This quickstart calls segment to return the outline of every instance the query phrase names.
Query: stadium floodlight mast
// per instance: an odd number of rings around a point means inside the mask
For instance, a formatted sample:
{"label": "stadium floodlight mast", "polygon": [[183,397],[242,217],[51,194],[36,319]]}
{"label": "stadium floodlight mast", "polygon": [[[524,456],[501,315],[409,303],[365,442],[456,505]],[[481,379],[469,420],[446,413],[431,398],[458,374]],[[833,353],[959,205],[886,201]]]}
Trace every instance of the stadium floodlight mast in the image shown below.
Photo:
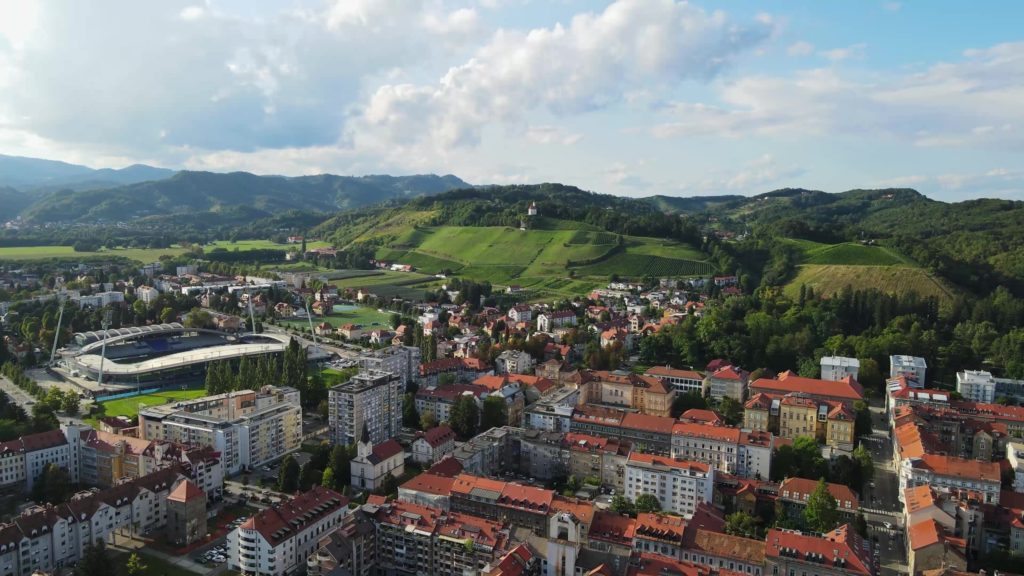
{"label": "stadium floodlight mast", "polygon": [[249,287],[246,283],[245,290],[244,288],[249,311],[251,323],[251,332],[254,336],[257,332],[252,301],[252,297],[249,292]]}
{"label": "stadium floodlight mast", "polygon": [[64,296],[58,296],[59,302],[59,310],[58,321],[55,332],[53,344],[49,361],[49,365],[52,369],[54,365],[55,358],[61,327],[63,314],[67,300]]}
{"label": "stadium floodlight mast", "polygon": [[107,332],[112,320],[112,310],[106,309],[102,322],[103,335],[103,339],[101,347],[101,356],[97,382],[99,386],[102,386],[104,373],[105,351],[108,338]]}
{"label": "stadium floodlight mast", "polygon": [[313,340],[314,349],[318,354],[320,350],[315,330],[313,329],[311,312],[310,311],[309,299],[303,298],[304,303],[311,335]]}

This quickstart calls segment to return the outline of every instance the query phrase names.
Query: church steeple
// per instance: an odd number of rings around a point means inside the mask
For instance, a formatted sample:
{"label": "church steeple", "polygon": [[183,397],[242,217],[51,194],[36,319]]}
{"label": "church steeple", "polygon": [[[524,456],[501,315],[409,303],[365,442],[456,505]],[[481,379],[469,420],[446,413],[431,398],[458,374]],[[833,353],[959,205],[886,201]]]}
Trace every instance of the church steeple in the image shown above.
{"label": "church steeple", "polygon": [[362,459],[368,457],[372,451],[373,446],[367,424],[364,422],[360,439],[357,445],[357,457]]}

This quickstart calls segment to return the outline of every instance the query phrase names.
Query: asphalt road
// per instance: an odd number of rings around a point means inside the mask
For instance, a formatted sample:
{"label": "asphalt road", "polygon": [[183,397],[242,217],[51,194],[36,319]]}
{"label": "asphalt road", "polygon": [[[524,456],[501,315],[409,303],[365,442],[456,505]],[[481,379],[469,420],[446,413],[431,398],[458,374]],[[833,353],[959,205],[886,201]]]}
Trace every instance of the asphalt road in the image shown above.
{"label": "asphalt road", "polygon": [[872,436],[862,439],[871,452],[875,468],[874,478],[871,484],[863,488],[861,505],[868,523],[868,534],[875,543],[882,576],[891,576],[908,572],[905,544],[905,530],[903,526],[903,509],[898,496],[898,476],[893,466],[892,453],[892,446],[889,435],[887,418],[883,406],[872,403],[871,408],[873,423]]}

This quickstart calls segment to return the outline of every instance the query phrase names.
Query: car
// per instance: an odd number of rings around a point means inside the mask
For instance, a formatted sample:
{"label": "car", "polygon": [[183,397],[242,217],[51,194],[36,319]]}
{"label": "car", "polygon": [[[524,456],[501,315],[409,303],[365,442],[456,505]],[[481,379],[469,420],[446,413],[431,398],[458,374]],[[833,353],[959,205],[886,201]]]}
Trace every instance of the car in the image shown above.
{"label": "car", "polygon": [[874,489],[876,485],[875,484],[873,481],[869,483],[870,488]]}
{"label": "car", "polygon": [[884,522],[883,525],[885,528],[890,530],[893,529],[893,524],[890,522]]}

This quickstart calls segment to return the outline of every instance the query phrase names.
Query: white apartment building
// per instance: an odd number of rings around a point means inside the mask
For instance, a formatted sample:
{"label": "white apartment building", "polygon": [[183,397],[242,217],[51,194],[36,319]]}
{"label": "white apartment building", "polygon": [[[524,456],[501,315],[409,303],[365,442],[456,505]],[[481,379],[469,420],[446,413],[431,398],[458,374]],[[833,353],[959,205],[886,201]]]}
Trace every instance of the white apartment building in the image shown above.
{"label": "white apartment building", "polygon": [[77,481],[78,472],[77,468],[72,472],[69,446],[64,433],[59,430],[53,430],[47,432],[21,437],[25,458],[26,488],[31,491],[35,483],[48,464],[55,464],[69,471],[72,482]]}
{"label": "white apartment building", "polygon": [[159,297],[160,293],[157,289],[149,286],[141,286],[136,289],[136,297],[147,305],[152,303]]}
{"label": "white apartment building", "polygon": [[645,375],[659,378],[672,388],[679,394],[692,393],[703,394],[705,378],[704,374],[698,371],[677,369],[666,366],[656,366],[646,370]]}
{"label": "white apartment building", "polygon": [[844,379],[848,376],[852,376],[853,380],[858,380],[859,368],[859,360],[855,358],[842,357],[836,356],[826,356],[821,358],[820,362],[821,372],[821,379],[831,381],[839,381]]}
{"label": "white apartment building", "polygon": [[890,355],[890,378],[894,378],[898,376],[905,376],[910,386],[916,388],[923,388],[926,384],[926,375],[927,365],[925,359],[918,357],[903,355]]}
{"label": "white apartment building", "polygon": [[357,443],[364,425],[369,429],[370,438],[373,443],[378,444],[397,436],[401,430],[404,384],[398,375],[393,372],[365,370],[354,376],[347,382],[332,387],[329,391],[329,424],[331,436],[335,444],[349,446]]}
{"label": "white apartment building", "polygon": [[957,386],[957,391],[967,400],[984,403],[994,403],[1000,398],[1004,397],[1018,401],[1024,398],[1024,380],[1017,380],[994,377],[990,372],[981,370],[965,370],[956,374]]}
{"label": "white apartment building", "polygon": [[37,572],[53,573],[76,563],[82,558],[86,546],[97,540],[108,542],[115,531],[126,531],[136,536],[162,528],[166,522],[166,498],[177,484],[184,480],[178,469],[166,469],[109,489],[97,492],[83,492],[76,494],[67,502],[57,505],[38,506],[27,509],[9,523],[0,524],[0,573],[7,575],[25,575]]}
{"label": "white apartment building", "polygon": [[671,446],[671,456],[676,459],[700,462],[709,465],[718,471],[738,476],[769,479],[774,436],[770,433],[745,431],[735,428],[695,423],[678,422],[673,427]]}
{"label": "white apartment building", "polygon": [[361,372],[389,372],[398,376],[403,389],[418,377],[421,360],[421,353],[418,347],[400,346],[396,345],[364,353],[356,359]]}
{"label": "white apartment building", "polygon": [[663,511],[681,515],[688,519],[692,517],[698,505],[704,502],[711,502],[714,483],[714,468],[704,463],[680,460],[636,452],[631,452],[627,460],[626,467],[625,496],[635,502],[637,497],[646,493],[656,495]]}
{"label": "white apartment building", "polygon": [[555,329],[568,326],[575,326],[577,322],[577,317],[575,311],[571,310],[560,310],[562,311],[543,312],[536,317],[537,330],[541,332],[549,332]]}
{"label": "white apartment building", "polygon": [[266,387],[259,392],[244,390],[163,405],[143,408],[139,413],[140,438],[198,446],[208,446],[220,452],[224,473],[229,475],[266,464],[300,448],[302,437],[302,411],[299,391],[289,387]]}
{"label": "white apartment building", "polygon": [[1001,475],[998,463],[963,459],[950,456],[933,454],[925,454],[920,457],[901,459],[899,470],[899,498],[903,498],[907,489],[928,484],[936,489],[965,490],[976,492],[982,495],[985,504],[999,504],[1001,485]]}
{"label": "white apartment building", "polygon": [[528,352],[516,350],[505,350],[495,359],[496,373],[501,374],[527,374],[533,372],[535,361]]}
{"label": "white apartment building", "polygon": [[348,499],[334,491],[315,485],[311,490],[275,507],[267,508],[252,517],[227,535],[228,559],[228,568],[247,574],[258,574],[262,576],[281,576],[292,572],[304,564],[309,555],[317,549],[320,540],[337,527],[348,513]]}

